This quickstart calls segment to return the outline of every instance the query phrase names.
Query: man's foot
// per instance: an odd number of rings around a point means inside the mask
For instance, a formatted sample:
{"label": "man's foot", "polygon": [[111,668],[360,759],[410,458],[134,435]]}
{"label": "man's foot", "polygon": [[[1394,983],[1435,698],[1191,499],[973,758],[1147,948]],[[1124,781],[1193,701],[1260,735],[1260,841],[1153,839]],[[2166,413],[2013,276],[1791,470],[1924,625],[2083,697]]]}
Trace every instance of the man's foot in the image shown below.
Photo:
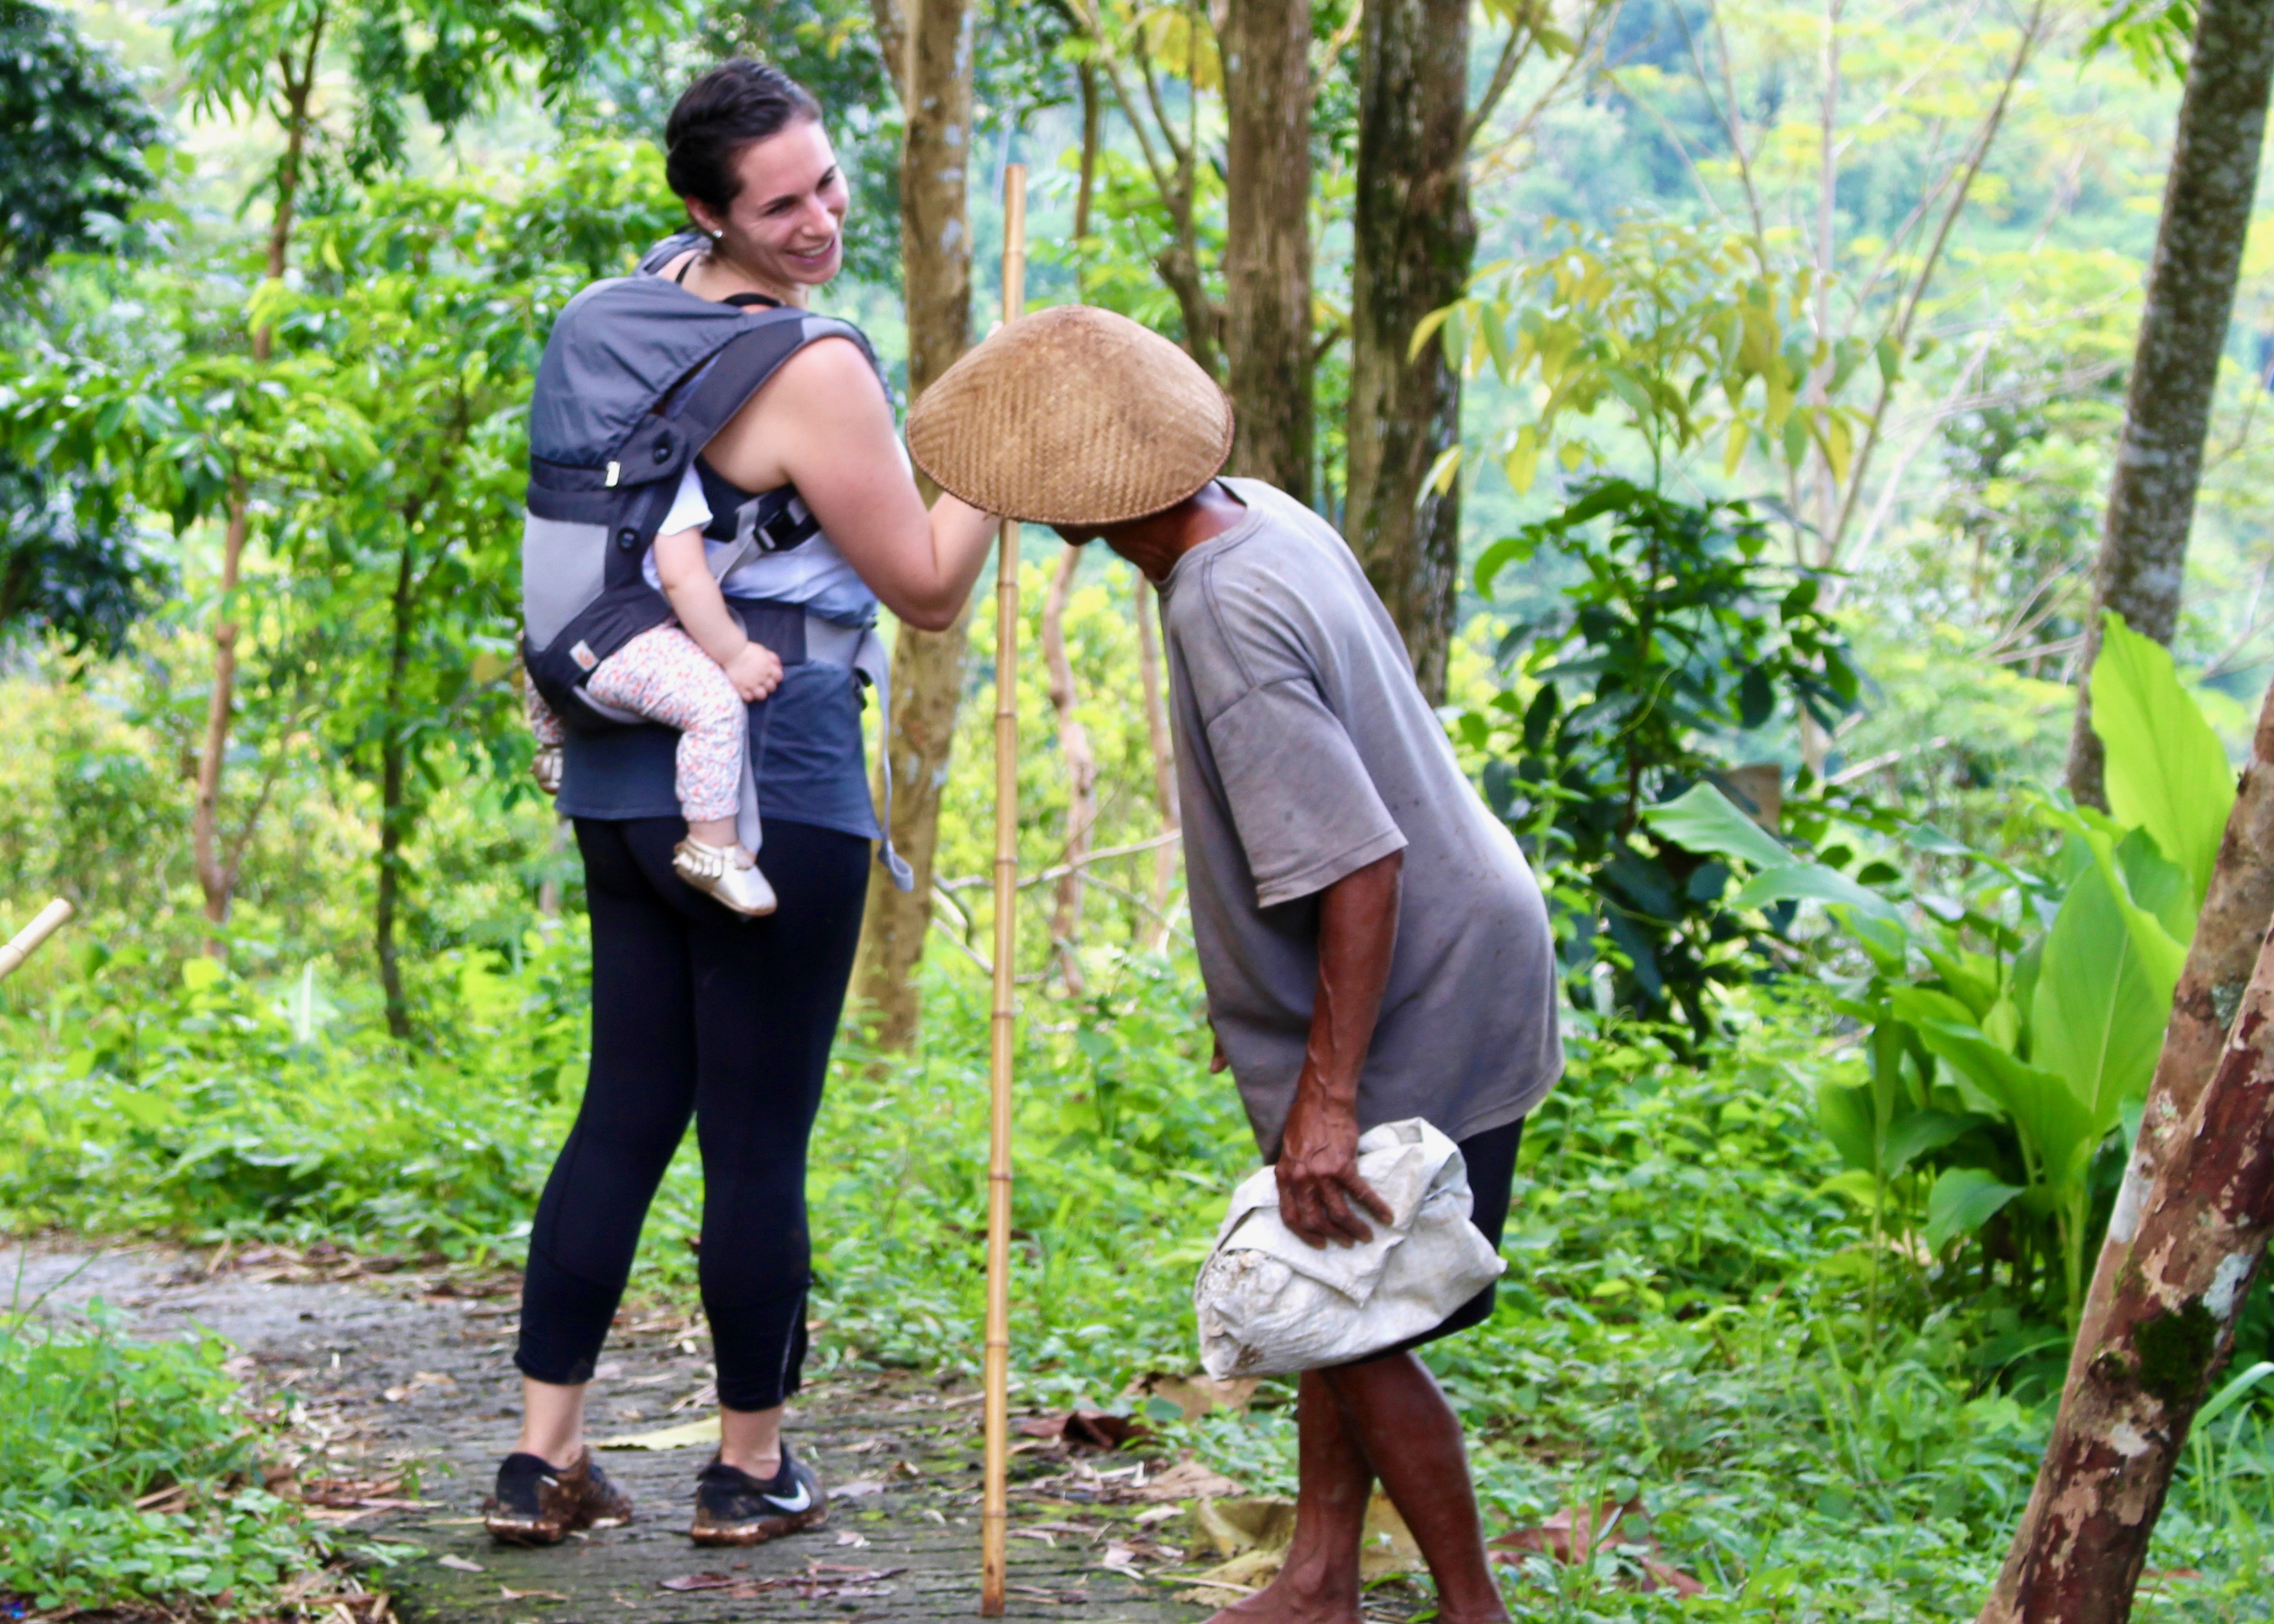
{"label": "man's foot", "polygon": [[1362,1624],[1363,1613],[1355,1590],[1332,1595],[1310,1586],[1296,1583],[1284,1572],[1262,1590],[1216,1613],[1207,1624]]}
{"label": "man's foot", "polygon": [[714,1457],[697,1476],[697,1505],[689,1536],[696,1544],[708,1545],[752,1545],[822,1523],[826,1518],[826,1495],[812,1467],[794,1457],[787,1442],[782,1445],[780,1466],[771,1479],[759,1479]]}
{"label": "man's foot", "polygon": [[674,868],[683,881],[713,897],[732,912],[753,918],[774,913],[778,903],[772,887],[757,868],[755,857],[739,843],[721,848],[689,838],[674,846]]}
{"label": "man's foot", "polygon": [[580,1529],[616,1526],[632,1520],[632,1505],[628,1496],[610,1481],[586,1448],[572,1469],[558,1469],[534,1454],[510,1454],[500,1466],[493,1495],[483,1503],[484,1522],[493,1539],[503,1545],[551,1545]]}

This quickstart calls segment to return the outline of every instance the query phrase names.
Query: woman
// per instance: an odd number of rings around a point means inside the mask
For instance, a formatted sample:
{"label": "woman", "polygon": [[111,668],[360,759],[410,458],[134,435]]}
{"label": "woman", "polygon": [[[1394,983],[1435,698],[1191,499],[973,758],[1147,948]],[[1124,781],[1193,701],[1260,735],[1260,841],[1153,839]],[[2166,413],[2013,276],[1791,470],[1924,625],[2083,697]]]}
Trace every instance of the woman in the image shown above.
{"label": "woman", "polygon": [[[586,1094],[539,1204],[530,1243],[516,1364],[524,1377],[523,1426],[485,1511],[493,1537],[514,1544],[553,1544],[576,1529],[628,1518],[631,1506],[593,1462],[583,1437],[585,1391],[634,1258],[644,1211],[692,1116],[705,1177],[700,1282],[718,1369],[721,1447],[697,1478],[692,1538],[704,1544],[752,1545],[823,1519],[822,1485],[779,1437],[782,1405],[799,1386],[809,1260],[803,1187],[806,1151],[858,937],[871,842],[883,838],[867,790],[858,680],[842,652],[884,605],[907,624],[937,631],[953,623],[983,566],[992,521],[952,497],[924,509],[897,438],[886,392],[866,350],[847,338],[823,338],[794,354],[703,451],[701,474],[715,510],[793,485],[822,530],[802,545],[742,563],[723,584],[755,624],[795,624],[798,640],[753,711],[759,801],[778,910],[757,921],[736,918],[674,875],[672,849],[686,832],[673,788],[674,733],[652,726],[569,735],[558,794],[584,861],[592,937],[593,1051]],[[798,306],[840,270],[848,192],[811,96],[778,71],[739,59],[708,72],[682,95],[666,124],[667,177],[699,233],[673,239],[641,267],[704,300]]]}

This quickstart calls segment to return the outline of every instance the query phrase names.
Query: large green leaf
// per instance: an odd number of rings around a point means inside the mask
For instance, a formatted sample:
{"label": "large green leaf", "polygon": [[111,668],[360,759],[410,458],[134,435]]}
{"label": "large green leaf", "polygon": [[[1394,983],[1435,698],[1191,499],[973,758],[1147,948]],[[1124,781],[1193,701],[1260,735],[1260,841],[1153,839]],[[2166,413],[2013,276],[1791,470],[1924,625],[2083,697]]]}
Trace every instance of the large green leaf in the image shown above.
{"label": "large green leaf", "polygon": [[1764,907],[1786,899],[1812,900],[1845,905],[1868,914],[1884,915],[1893,913],[1890,903],[1830,867],[1812,862],[1789,862],[1761,871],[1731,898],[1733,907]]}
{"label": "large green leaf", "polygon": [[2007,1184],[1978,1168],[1953,1168],[1944,1170],[1929,1192],[1925,1237],[1931,1249],[1938,1251],[1955,1234],[1976,1229],[2023,1192],[2022,1188]]}
{"label": "large green leaf", "polygon": [[2145,828],[2163,853],[2187,875],[2198,906],[2205,891],[2236,791],[2236,780],[2223,748],[2194,700],[2180,686],[2168,650],[2133,631],[2112,611],[2105,618],[2103,643],[2090,678],[2092,723],[2105,747],[2106,793],[2111,811],[2126,826]]}
{"label": "large green leaf", "polygon": [[2143,1096],[2153,1072],[2170,1009],[2171,985],[2150,975],[2134,939],[2134,926],[2106,874],[2097,865],[2080,876],[2065,899],[2046,939],[2032,1011],[2033,1059],[2038,1067],[2061,1077],[2102,1133],[2117,1124],[2124,1101]]}
{"label": "large green leaf", "polygon": [[2029,1145],[2045,1185],[2065,1198],[2079,1188],[2091,1155],[2106,1133],[2064,1077],[2021,1061],[1969,1022],[1938,1017],[1925,999],[1963,1009],[1954,1000],[1915,988],[1893,991],[1897,1008],[1904,1010],[1926,1048],[1968,1080],[1999,1111],[2012,1120]]}
{"label": "large green leaf", "polygon": [[1739,857],[1758,868],[1769,869],[1795,863],[1794,854],[1741,810],[1713,785],[1700,782],[1676,800],[1645,809],[1641,816],[1654,832],[1696,853]]}

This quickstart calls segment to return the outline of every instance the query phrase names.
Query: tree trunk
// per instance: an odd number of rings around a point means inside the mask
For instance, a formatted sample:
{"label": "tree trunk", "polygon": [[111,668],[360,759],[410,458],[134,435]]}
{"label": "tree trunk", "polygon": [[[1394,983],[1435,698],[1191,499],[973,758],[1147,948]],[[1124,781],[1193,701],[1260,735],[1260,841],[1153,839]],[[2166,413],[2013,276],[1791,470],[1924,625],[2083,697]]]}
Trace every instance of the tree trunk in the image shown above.
{"label": "tree trunk", "polygon": [[1231,0],[1222,46],[1228,124],[1226,158],[1225,344],[1228,386],[1237,417],[1231,470],[1266,481],[1306,502],[1312,496],[1314,353],[1309,217],[1312,118],[1310,0]]}
{"label": "tree trunk", "polygon": [[1073,228],[1073,238],[1078,242],[1090,236],[1096,165],[1102,137],[1102,93],[1096,63],[1086,57],[1078,64],[1077,75],[1081,100],[1081,139]]}
{"label": "tree trunk", "polygon": [[[2180,981],[2134,1154],[2081,1316],[2056,1437],[2076,1405],[2082,1417],[2104,1413],[2107,1400],[2091,1367],[2129,1312],[2118,1298],[2141,1283],[2127,1263],[2141,1252],[2135,1225],[2160,1197],[2165,1169],[2187,1153],[2187,1132],[2225,1050],[2230,1021],[2242,1001],[2274,913],[2274,686],[2269,688],[2240,786]],[[2074,1524],[2069,1477],[2075,1463],[2049,1450],[1991,1604],[1983,1615],[1984,1624],[2061,1616],[2045,1598],[2062,1593],[2042,1553]]]}
{"label": "tree trunk", "polygon": [[1065,613],[1083,554],[1081,547],[1064,548],[1043,612],[1041,637],[1047,676],[1048,695],[1057,718],[1060,751],[1067,776],[1069,792],[1062,862],[1065,871],[1057,883],[1050,931],[1068,995],[1080,997],[1087,989],[1077,951],[1085,887],[1081,864],[1090,850],[1096,808],[1096,763],[1086,729],[1075,713],[1077,694],[1065,635]]}
{"label": "tree trunk", "polygon": [[1352,272],[1352,357],[1348,421],[1348,482],[1344,532],[1404,636],[1425,693],[1441,700],[1457,600],[1459,520],[1457,485],[1424,494],[1428,475],[1442,453],[1458,443],[1460,380],[1434,343],[1409,360],[1412,336],[1420,320],[1460,295],[1469,274],[1475,240],[1465,169],[1469,15],[1465,0],[1379,0],[1364,11]]}
{"label": "tree trunk", "polygon": [[[914,0],[905,11],[888,8],[890,18],[905,20],[906,50],[895,71],[905,115],[900,178],[905,307],[907,325],[909,394],[913,401],[969,346],[971,257],[967,169],[972,110],[972,28],[967,0]],[[902,894],[880,867],[871,870],[855,996],[873,1010],[876,1041],[885,1049],[905,1049],[917,1031],[920,1011],[915,980],[931,918],[931,892],[941,793],[947,774],[968,638],[968,608],[950,630],[937,634],[900,627],[892,660],[893,736],[885,742],[893,772],[892,841],[915,873],[914,891]],[[920,478],[927,501],[936,493]]]}
{"label": "tree trunk", "polygon": [[2212,1373],[2229,1351],[2239,1310],[2274,1231],[2274,937],[2259,951],[2229,1042],[2143,1202],[2129,1215],[2120,1208],[2111,1230],[2125,1228],[2127,1260],[2099,1320],[2082,1335],[2031,1503],[1981,1624],[2122,1624],[2128,1617],[2151,1536],[2181,1448]]}
{"label": "tree trunk", "polygon": [[[238,870],[237,861],[223,861],[219,850],[220,803],[226,752],[233,719],[233,695],[238,630],[230,601],[238,583],[249,526],[248,492],[241,472],[232,479],[224,537],[222,620],[214,630],[215,656],[205,736],[198,764],[196,797],[192,813],[193,861],[204,895],[206,919],[216,927],[226,923]],[[265,279],[279,282],[286,273],[298,185],[302,177],[315,73],[327,15],[319,9],[297,71],[288,55],[283,61],[287,147],[276,173],[277,202],[267,245]],[[265,324],[251,336],[252,359],[265,365],[272,354],[273,331]],[[239,855],[249,843],[257,806],[235,845]],[[207,938],[207,955],[222,958],[226,951],[218,936]]]}
{"label": "tree trunk", "polygon": [[[1181,828],[1172,736],[1166,700],[1157,616],[1157,593],[1141,573],[1134,573],[1134,605],[1149,754],[1153,768],[1156,800],[1163,835]],[[1166,949],[1170,933],[1168,912],[1180,853],[1171,842],[1155,848],[1151,903],[1155,914],[1148,936],[1148,945],[1156,952]]]}
{"label": "tree trunk", "polygon": [[400,553],[397,578],[391,599],[391,644],[382,714],[380,842],[377,861],[374,939],[389,1033],[399,1041],[412,1035],[400,966],[395,929],[403,896],[403,846],[409,819],[407,805],[406,688],[410,653],[411,621],[416,605],[413,541],[407,532]]}
{"label": "tree trunk", "polygon": [[2183,95],[2097,564],[2093,610],[2087,619],[2066,781],[2077,801],[2105,808],[2103,748],[2090,724],[2089,675],[2099,648],[2102,609],[2114,609],[2133,630],[2168,646],[2176,630],[2187,544],[2211,406],[2255,192],[2274,61],[2274,6],[2264,0],[2202,0]]}
{"label": "tree trunk", "polygon": [[[241,477],[232,482],[224,538],[221,583],[222,608],[213,632],[214,660],[205,733],[198,763],[196,795],[192,816],[193,859],[204,897],[206,919],[215,927],[227,923],[234,881],[220,855],[219,807],[223,761],[232,718],[237,625],[232,599],[239,583],[242,558],[247,535],[247,494]],[[205,949],[209,956],[222,957],[224,950],[218,936],[209,937]]]}

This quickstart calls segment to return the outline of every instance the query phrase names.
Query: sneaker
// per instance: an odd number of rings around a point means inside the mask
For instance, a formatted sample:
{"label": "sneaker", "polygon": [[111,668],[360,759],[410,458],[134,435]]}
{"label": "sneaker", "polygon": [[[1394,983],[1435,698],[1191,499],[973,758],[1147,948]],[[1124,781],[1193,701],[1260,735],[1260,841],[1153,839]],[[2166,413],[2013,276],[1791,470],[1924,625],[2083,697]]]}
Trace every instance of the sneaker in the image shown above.
{"label": "sneaker", "polygon": [[826,1521],[825,1493],[812,1467],[794,1458],[785,1441],[779,1468],[772,1480],[760,1480],[714,1457],[698,1475],[691,1539],[699,1545],[754,1545]]}
{"label": "sneaker", "polygon": [[587,1447],[573,1468],[560,1470],[534,1454],[510,1454],[500,1465],[493,1495],[483,1503],[484,1523],[493,1540],[502,1545],[551,1545],[577,1530],[618,1526],[632,1520],[632,1507],[629,1497],[606,1477]]}
{"label": "sneaker", "polygon": [[739,843],[727,847],[712,846],[689,837],[678,843],[674,853],[674,869],[686,883],[712,895],[731,911],[752,918],[774,913],[778,902],[772,889],[756,866],[755,857]]}

